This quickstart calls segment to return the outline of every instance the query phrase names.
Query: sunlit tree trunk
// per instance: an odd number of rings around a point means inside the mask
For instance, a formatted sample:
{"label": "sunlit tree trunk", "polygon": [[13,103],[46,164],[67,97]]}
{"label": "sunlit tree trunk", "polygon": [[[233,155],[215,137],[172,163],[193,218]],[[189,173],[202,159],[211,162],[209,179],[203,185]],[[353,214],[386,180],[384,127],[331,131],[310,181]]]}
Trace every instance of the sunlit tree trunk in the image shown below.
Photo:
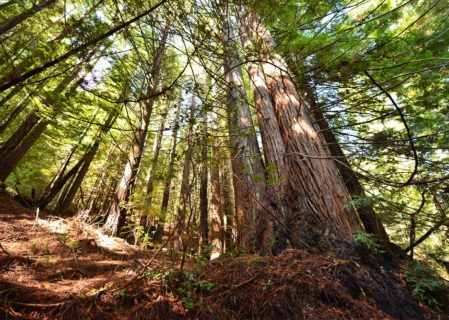
{"label": "sunlit tree trunk", "polygon": [[[281,220],[288,231],[287,235],[292,245],[320,251],[335,250],[344,250],[351,247],[353,242],[353,234],[357,227],[357,220],[353,211],[349,206],[350,200],[349,194],[334,162],[328,151],[324,146],[324,141],[313,126],[305,105],[300,98],[283,59],[275,51],[275,47],[269,32],[257,19],[253,11],[247,15],[248,34],[254,46],[258,49],[257,60],[262,62],[258,74],[263,76],[263,82],[258,79],[252,79],[257,93],[271,101],[271,105],[256,105],[258,110],[270,108],[269,113],[274,115],[278,125],[268,129],[262,125],[266,118],[260,117],[262,136],[264,140],[264,151],[269,163],[275,163],[277,171],[277,177],[282,204],[282,213]],[[279,150],[278,144],[283,145],[284,150]]]}
{"label": "sunlit tree trunk", "polygon": [[104,231],[112,235],[118,235],[125,224],[127,215],[129,202],[132,194],[132,190],[136,182],[138,172],[144,148],[150,119],[155,99],[154,95],[159,84],[161,68],[168,35],[168,25],[164,31],[159,46],[156,51],[150,74],[150,84],[147,93],[150,98],[144,102],[140,110],[139,123],[133,138],[133,144],[123,173],[108,211],[103,228]]}
{"label": "sunlit tree trunk", "polygon": [[264,241],[271,242],[267,237],[267,229],[269,225],[264,205],[267,201],[264,167],[258,145],[251,113],[247,100],[245,85],[243,79],[238,52],[230,22],[226,20],[224,26],[223,34],[225,51],[224,68],[227,90],[227,110],[233,174],[233,180],[235,196],[235,204],[237,216],[238,243],[241,248],[250,251],[260,251]]}

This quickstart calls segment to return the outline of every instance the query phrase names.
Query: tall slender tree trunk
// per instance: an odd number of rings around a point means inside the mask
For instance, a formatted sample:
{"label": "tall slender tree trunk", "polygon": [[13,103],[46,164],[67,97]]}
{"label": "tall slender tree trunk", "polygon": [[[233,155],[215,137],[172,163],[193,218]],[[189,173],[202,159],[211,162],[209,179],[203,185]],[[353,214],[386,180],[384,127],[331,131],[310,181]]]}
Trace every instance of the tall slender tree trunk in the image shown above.
{"label": "tall slender tree trunk", "polygon": [[5,104],[6,103],[18,93],[21,91],[24,86],[23,84],[21,85],[15,86],[14,88],[10,90],[7,95],[4,96],[0,101],[0,107],[3,107]]}
{"label": "tall slender tree trunk", "polygon": [[[89,131],[94,120],[96,116],[96,113],[91,120],[87,126],[75,145],[71,149],[67,155],[63,163],[58,171],[44,191],[39,201],[40,205],[39,206],[42,211],[53,199],[56,195],[72,177],[77,172],[74,172],[70,177],[66,178],[65,173],[75,153],[83,141]],[[65,181],[61,186],[61,180]],[[85,157],[83,155],[82,159]]]}
{"label": "tall slender tree trunk", "polygon": [[19,127],[12,135],[2,146],[0,149],[0,163],[13,151],[17,148],[27,135],[39,121],[41,119],[36,112],[32,112],[32,113],[28,115],[26,119],[23,121]]}
{"label": "tall slender tree trunk", "polygon": [[63,214],[66,214],[69,210],[77,192],[81,186],[82,183],[98,150],[102,140],[109,130],[112,125],[115,121],[118,115],[118,111],[114,110],[114,111],[110,113],[104,125],[97,131],[99,131],[93,144],[86,152],[84,156],[84,160],[82,165],[63,197],[59,198],[56,205],[57,209]]}
{"label": "tall slender tree trunk", "polygon": [[[22,124],[10,138],[5,143],[0,150],[0,181],[5,181],[9,175],[18,165],[22,159],[45,131],[47,127],[51,122],[50,120],[41,118],[37,111],[32,111]],[[57,95],[63,92],[76,77],[82,69],[82,64],[80,64],[74,68],[68,76],[64,78],[52,92],[52,94]],[[95,47],[84,57],[83,61],[89,61],[98,49]],[[55,106],[55,109],[52,114],[54,118],[60,113],[60,106]],[[47,98],[44,102],[53,107],[55,100]]]}
{"label": "tall slender tree trunk", "polygon": [[224,252],[224,226],[223,209],[221,205],[220,175],[220,167],[219,154],[217,138],[214,136],[214,144],[212,149],[211,164],[211,193],[210,214],[211,220],[210,241],[212,248],[211,255],[211,259],[219,258],[220,254]]}
{"label": "tall slender tree trunk", "polygon": [[25,108],[26,106],[25,102],[29,96],[28,93],[8,114],[2,121],[0,125],[0,135],[4,133],[4,132],[17,117]]}
{"label": "tall slender tree trunk", "polygon": [[5,181],[11,172],[14,171],[17,166],[30,149],[35,143],[46,129],[49,122],[47,121],[40,121],[32,130],[22,141],[19,146],[4,157],[0,163],[0,181]]}
{"label": "tall slender tree trunk", "polygon": [[208,244],[208,235],[209,231],[208,224],[208,135],[207,118],[207,114],[206,110],[203,110],[204,114],[203,119],[202,129],[201,150],[200,155],[201,153],[200,185],[199,191],[200,197],[200,249],[203,250]]}
{"label": "tall slender tree trunk", "polygon": [[165,129],[165,124],[168,113],[168,104],[163,111],[158,133],[154,142],[153,149],[153,159],[152,159],[148,175],[147,184],[147,188],[144,203],[144,209],[146,212],[142,214],[140,221],[140,225],[145,228],[149,227],[148,226],[148,211],[152,203],[153,198],[152,196],[154,188],[154,183],[156,174],[156,170],[162,145],[162,140]]}
{"label": "tall slender tree trunk", "polygon": [[222,225],[224,229],[224,242],[223,240],[224,247],[223,251],[227,252],[231,251],[234,247],[235,241],[235,221],[234,217],[236,216],[235,211],[235,205],[233,195],[234,195],[233,188],[231,173],[231,167],[230,160],[226,159],[221,165],[221,185],[220,183],[221,197],[222,217],[224,218],[224,222]]}
{"label": "tall slender tree trunk", "polygon": [[116,190],[107,214],[103,228],[104,231],[112,235],[118,235],[125,224],[128,210],[129,201],[131,197],[133,188],[136,182],[138,172],[145,144],[148,128],[149,121],[151,117],[153,106],[156,98],[154,95],[159,84],[161,67],[165,51],[169,28],[168,24],[164,30],[160,44],[156,51],[152,67],[150,73],[150,85],[147,93],[151,98],[144,102],[139,119],[139,124],[134,136],[132,148],[120,182]]}
{"label": "tall slender tree trunk", "polygon": [[[257,105],[258,115],[270,108],[269,113],[274,114],[278,124],[268,130],[263,125],[267,118],[259,118],[264,142],[264,151],[268,162],[276,165],[278,174],[279,196],[282,202],[282,221],[288,230],[288,238],[294,247],[305,247],[312,250],[323,251],[331,250],[344,252],[351,249],[353,244],[353,234],[357,227],[357,220],[353,210],[349,207],[350,197],[333,159],[324,145],[324,141],[313,126],[305,105],[300,98],[283,59],[274,50],[274,43],[269,32],[257,19],[253,11],[247,15],[248,36],[260,48],[256,60],[263,61],[257,74],[263,75],[263,79],[254,79],[254,74],[249,73],[255,86],[255,95],[260,94],[264,99],[265,105]],[[277,144],[283,145],[284,151],[278,149]]]}
{"label": "tall slender tree trunk", "polygon": [[[91,216],[95,216],[100,212],[102,199],[104,195],[109,195],[112,189],[110,189],[111,183],[108,181],[111,176],[109,163],[114,160],[113,153],[115,145],[112,143],[103,162],[103,165],[95,182],[94,187],[89,197],[89,206],[87,215]],[[69,206],[63,204],[63,201],[65,201],[65,198],[60,198],[58,201],[57,207],[65,208],[66,212],[71,209]]]}
{"label": "tall slender tree trunk", "polygon": [[189,204],[191,189],[190,175],[192,162],[193,150],[194,147],[193,142],[194,113],[195,105],[195,97],[196,96],[192,95],[192,103],[190,107],[190,111],[188,119],[188,130],[186,133],[187,146],[185,151],[183,168],[181,182],[180,198],[179,202],[177,220],[177,230],[175,231],[177,236],[175,239],[175,247],[179,249],[183,249],[185,244],[182,238],[186,230],[186,221]]}
{"label": "tall slender tree trunk", "polygon": [[1,35],[7,32],[17,25],[21,23],[35,14],[56,2],[56,0],[44,0],[37,4],[35,4],[29,9],[19,14],[7,21],[1,24],[0,25],[0,35]]}
{"label": "tall slender tree trunk", "polygon": [[169,164],[164,185],[163,196],[161,207],[161,211],[164,215],[164,219],[167,212],[170,195],[171,183],[173,177],[175,160],[176,156],[177,140],[177,136],[180,126],[179,122],[180,104],[176,105],[176,113],[174,122],[174,126],[172,130],[172,148],[171,148]]}
{"label": "tall slender tree trunk", "polygon": [[80,169],[86,160],[87,154],[80,158],[77,162],[67,173],[60,177],[53,183],[51,188],[47,192],[41,199],[39,202],[39,206],[40,210],[44,210],[57,194],[61,191],[64,186]]}
{"label": "tall slender tree trunk", "polygon": [[272,242],[267,237],[269,225],[267,217],[268,213],[264,207],[267,202],[265,174],[260,152],[249,106],[247,102],[246,91],[241,69],[239,56],[233,34],[232,26],[229,21],[229,17],[226,17],[223,33],[225,52],[224,70],[227,88],[227,110],[233,174],[233,180],[235,196],[235,204],[237,216],[238,244],[241,248],[250,251],[259,251],[265,242]]}

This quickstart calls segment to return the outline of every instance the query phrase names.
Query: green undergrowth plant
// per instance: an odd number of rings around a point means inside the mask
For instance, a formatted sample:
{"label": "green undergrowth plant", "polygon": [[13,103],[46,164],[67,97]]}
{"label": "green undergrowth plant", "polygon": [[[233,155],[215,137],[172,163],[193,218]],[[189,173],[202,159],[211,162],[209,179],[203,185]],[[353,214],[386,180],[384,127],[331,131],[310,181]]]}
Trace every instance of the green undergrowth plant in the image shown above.
{"label": "green undergrowth plant", "polygon": [[154,247],[155,244],[153,243],[149,233],[147,232],[146,232],[145,228],[135,221],[129,221],[123,228],[121,234],[122,237],[126,238],[131,235],[134,239],[134,243],[139,245],[142,248],[149,248]]}
{"label": "green undergrowth plant", "polygon": [[204,304],[204,296],[211,292],[216,287],[214,283],[200,279],[200,275],[204,269],[204,268],[209,262],[208,256],[200,254],[194,256],[194,264],[184,270],[171,271],[164,275],[164,279],[175,289],[174,291],[179,297],[183,303],[184,307],[189,310],[196,309],[201,309],[205,310],[206,306]]}
{"label": "green undergrowth plant", "polygon": [[374,252],[378,253],[382,252],[381,250],[381,246],[379,245],[377,241],[377,237],[373,234],[368,233],[361,231],[357,231],[354,236],[354,238],[355,242],[365,247]]}
{"label": "green undergrowth plant", "polygon": [[435,295],[436,291],[440,289],[445,285],[443,280],[439,277],[434,269],[427,265],[417,261],[413,261],[408,265],[407,270],[404,274],[404,277],[409,286],[412,288],[414,296],[415,296],[421,301],[425,303],[434,308],[439,309],[442,305],[436,300]]}

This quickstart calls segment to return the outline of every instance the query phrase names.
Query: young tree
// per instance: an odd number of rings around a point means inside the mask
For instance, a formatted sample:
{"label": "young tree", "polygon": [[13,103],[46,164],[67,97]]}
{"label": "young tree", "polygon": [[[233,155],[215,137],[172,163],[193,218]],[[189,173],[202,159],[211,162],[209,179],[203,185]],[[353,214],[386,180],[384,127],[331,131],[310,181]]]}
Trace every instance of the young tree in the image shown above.
{"label": "young tree", "polygon": [[133,138],[132,147],[126,165],[107,214],[103,228],[104,231],[112,235],[118,235],[125,224],[128,207],[129,202],[132,194],[132,190],[136,182],[137,176],[141,161],[143,152],[145,145],[149,122],[152,112],[161,76],[161,69],[168,38],[170,25],[168,23],[164,28],[159,45],[155,53],[149,76],[149,84],[147,92],[148,99],[146,99],[140,109],[139,123]]}

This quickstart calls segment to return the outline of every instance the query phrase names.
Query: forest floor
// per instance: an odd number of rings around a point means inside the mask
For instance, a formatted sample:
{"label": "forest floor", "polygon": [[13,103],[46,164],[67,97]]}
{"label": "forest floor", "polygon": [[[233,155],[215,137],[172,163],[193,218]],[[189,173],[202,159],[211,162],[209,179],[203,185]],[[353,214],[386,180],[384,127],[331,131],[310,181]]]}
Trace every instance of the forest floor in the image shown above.
{"label": "forest floor", "polygon": [[338,259],[332,255],[324,256],[290,249],[275,257],[264,257],[252,255],[237,257],[226,256],[210,262],[199,258],[189,258],[182,273],[177,272],[179,256],[175,259],[165,251],[143,250],[129,244],[121,239],[104,236],[98,229],[75,219],[62,219],[43,214],[36,222],[34,210],[24,208],[4,195],[0,195],[0,302],[0,319],[7,319],[259,319],[449,319],[443,312],[437,312],[418,302],[413,298],[400,274],[392,269],[378,265],[372,261]]}

